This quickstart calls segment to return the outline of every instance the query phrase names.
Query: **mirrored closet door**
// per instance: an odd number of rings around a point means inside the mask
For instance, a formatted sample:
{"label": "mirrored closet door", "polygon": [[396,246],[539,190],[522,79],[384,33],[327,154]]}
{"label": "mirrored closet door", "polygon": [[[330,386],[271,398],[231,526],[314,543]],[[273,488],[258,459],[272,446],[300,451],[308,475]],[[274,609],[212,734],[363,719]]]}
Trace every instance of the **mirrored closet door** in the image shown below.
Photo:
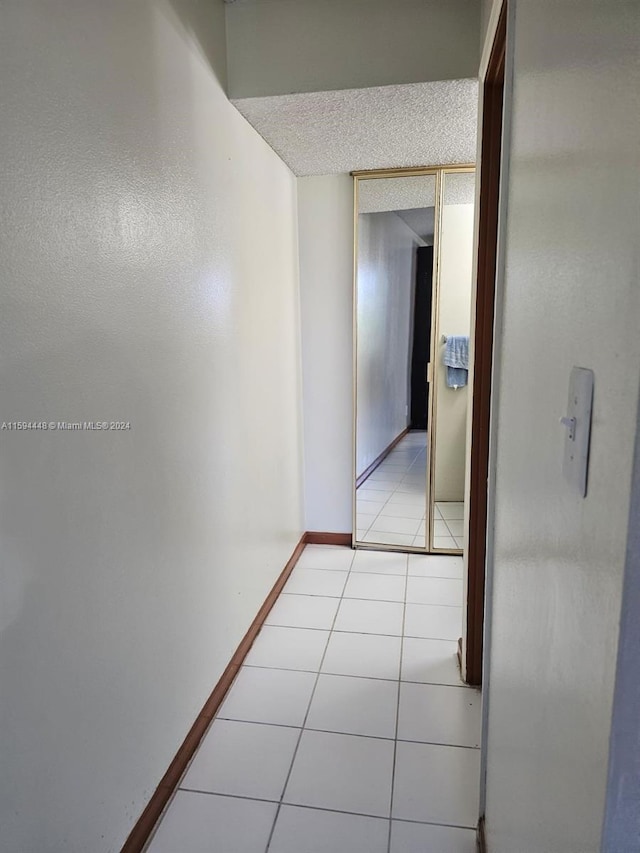
{"label": "mirrored closet door", "polygon": [[471,301],[471,270],[475,176],[473,167],[458,166],[355,174],[354,323],[354,545],[412,551],[458,553],[463,549],[465,459]]}

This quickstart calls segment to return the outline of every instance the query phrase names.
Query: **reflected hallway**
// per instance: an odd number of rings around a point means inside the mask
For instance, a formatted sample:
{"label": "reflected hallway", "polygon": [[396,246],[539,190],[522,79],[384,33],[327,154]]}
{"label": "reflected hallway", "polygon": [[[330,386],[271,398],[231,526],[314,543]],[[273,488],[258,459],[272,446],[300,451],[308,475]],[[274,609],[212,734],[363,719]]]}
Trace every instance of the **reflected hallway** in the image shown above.
{"label": "reflected hallway", "polygon": [[[396,446],[356,491],[357,542],[425,547],[426,489],[427,465],[427,431],[410,431]],[[434,513],[434,547],[445,549],[463,549],[464,506],[462,502],[436,502]]]}

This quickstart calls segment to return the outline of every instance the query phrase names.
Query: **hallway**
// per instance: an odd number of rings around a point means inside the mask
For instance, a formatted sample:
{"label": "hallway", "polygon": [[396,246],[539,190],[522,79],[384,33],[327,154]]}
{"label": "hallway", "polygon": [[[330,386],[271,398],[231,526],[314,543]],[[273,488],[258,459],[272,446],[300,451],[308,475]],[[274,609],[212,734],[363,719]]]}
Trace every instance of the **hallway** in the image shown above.
{"label": "hallway", "polygon": [[[427,433],[423,431],[410,431],[400,441],[356,491],[357,537],[360,541],[379,544],[383,540],[388,544],[424,547],[425,542],[427,441]],[[464,506],[462,502],[436,501],[434,513],[434,547],[444,549],[463,549]]]}
{"label": "hallway", "polygon": [[475,851],[480,755],[480,694],[460,682],[456,653],[462,615],[462,558],[414,555],[313,545],[307,546],[186,773],[148,848],[149,853],[372,853],[471,853]]}

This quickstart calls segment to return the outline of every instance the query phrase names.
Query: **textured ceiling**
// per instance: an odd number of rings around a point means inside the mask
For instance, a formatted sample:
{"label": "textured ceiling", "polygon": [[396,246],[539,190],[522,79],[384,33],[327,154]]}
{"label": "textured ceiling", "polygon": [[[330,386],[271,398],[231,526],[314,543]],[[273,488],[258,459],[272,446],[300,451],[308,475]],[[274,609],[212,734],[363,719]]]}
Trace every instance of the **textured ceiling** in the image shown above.
{"label": "textured ceiling", "polygon": [[475,172],[471,173],[445,174],[444,179],[444,204],[448,205],[459,204],[471,204],[475,202],[475,183],[476,177]]}
{"label": "textured ceiling", "polygon": [[[358,213],[364,214],[388,211],[395,211],[420,235],[425,229],[424,223],[415,229],[409,220],[413,217],[416,224],[420,221],[418,217],[424,217],[425,209],[429,209],[433,221],[433,208],[435,204],[435,176],[421,176],[395,177],[362,180],[358,182]],[[444,203],[447,205],[475,203],[475,172],[470,173],[449,173],[444,175]],[[433,234],[433,223],[426,232]],[[402,212],[407,212],[406,218]]]}
{"label": "textured ceiling", "polygon": [[424,176],[396,177],[376,179],[369,179],[358,181],[358,213],[366,213],[430,207],[435,204],[435,176],[431,175]]}
{"label": "textured ceiling", "polygon": [[234,105],[298,176],[329,174],[378,168],[466,163],[475,162],[478,88],[475,80],[447,81],[233,100]]}

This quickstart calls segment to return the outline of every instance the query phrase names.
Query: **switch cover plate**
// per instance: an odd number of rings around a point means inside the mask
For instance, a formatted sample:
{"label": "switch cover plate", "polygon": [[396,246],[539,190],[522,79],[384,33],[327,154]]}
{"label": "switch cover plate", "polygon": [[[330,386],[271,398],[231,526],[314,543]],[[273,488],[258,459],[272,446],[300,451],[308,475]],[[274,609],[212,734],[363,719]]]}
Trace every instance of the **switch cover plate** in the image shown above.
{"label": "switch cover plate", "polygon": [[586,497],[588,468],[594,380],[593,371],[575,366],[571,371],[566,417],[560,420],[566,426],[565,438],[563,472],[566,479],[582,497]]}

